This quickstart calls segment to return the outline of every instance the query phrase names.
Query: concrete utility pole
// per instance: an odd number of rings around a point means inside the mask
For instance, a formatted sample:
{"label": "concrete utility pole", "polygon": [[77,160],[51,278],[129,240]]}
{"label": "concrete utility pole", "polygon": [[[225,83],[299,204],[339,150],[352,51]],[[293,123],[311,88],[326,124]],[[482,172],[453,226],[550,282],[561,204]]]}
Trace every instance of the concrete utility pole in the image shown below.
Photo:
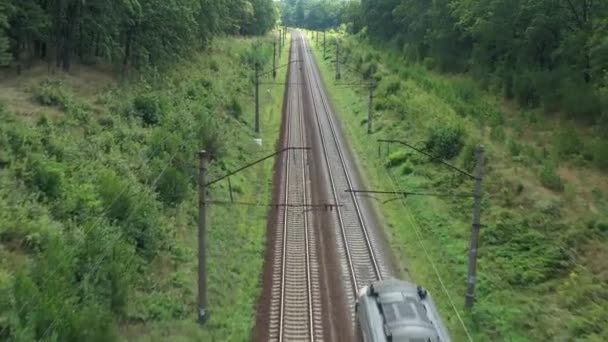
{"label": "concrete utility pole", "polygon": [[474,294],[476,281],[476,268],[478,251],[479,237],[481,224],[480,223],[482,192],[483,169],[484,159],[484,151],[483,146],[479,146],[476,150],[476,162],[474,198],[475,199],[473,216],[472,231],[469,254],[469,261],[467,285],[467,289],[465,295],[465,308],[470,309],[473,307],[475,298]]}
{"label": "concrete utility pole", "polygon": [[272,75],[273,73],[273,78],[276,79],[277,72],[276,71],[276,60],[277,54],[276,37],[273,42],[273,70]]}
{"label": "concrete utility pole", "polygon": [[259,68],[259,63],[256,63],[255,66],[255,133],[259,133],[260,129],[259,116]]}
{"label": "concrete utility pole", "polygon": [[323,31],[323,57],[325,60],[326,54],[326,31]]}
{"label": "concrete utility pole", "polygon": [[340,49],[338,40],[336,40],[336,73],[335,78],[336,80],[340,80],[341,79],[340,68],[339,55],[340,57]]}
{"label": "concrete utility pole", "polygon": [[373,115],[373,103],[375,87],[375,80],[372,80],[372,81],[369,86],[369,99],[368,118],[367,133],[370,134],[372,133],[372,129],[373,129],[372,125]]}
{"label": "concrete utility pole", "polygon": [[319,40],[319,31],[316,31],[316,43],[318,46]]}
{"label": "concrete utility pole", "polygon": [[207,303],[207,285],[206,262],[205,237],[206,233],[206,209],[207,203],[206,198],[207,166],[209,155],[204,149],[199,152],[199,206],[198,229],[198,320],[200,324],[204,324],[208,320]]}

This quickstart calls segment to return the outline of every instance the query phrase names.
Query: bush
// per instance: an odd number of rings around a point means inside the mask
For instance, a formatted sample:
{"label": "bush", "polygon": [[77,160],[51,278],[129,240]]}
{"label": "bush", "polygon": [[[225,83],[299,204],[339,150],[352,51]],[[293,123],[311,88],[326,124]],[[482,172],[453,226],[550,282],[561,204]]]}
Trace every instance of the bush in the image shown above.
{"label": "bush", "polygon": [[62,169],[58,163],[44,160],[41,158],[34,161],[31,166],[32,172],[30,180],[30,184],[35,187],[49,198],[54,199],[59,197],[62,189],[63,175]]}
{"label": "bush", "polygon": [[522,145],[515,140],[510,140],[509,143],[509,149],[511,156],[515,157],[521,155],[523,149]]}
{"label": "bush", "polygon": [[396,167],[402,164],[406,161],[408,160],[409,156],[405,151],[401,150],[389,154],[387,162],[386,160],[385,167],[390,168]]}
{"label": "bush", "polygon": [[550,164],[546,163],[546,164],[542,166],[541,171],[539,176],[541,181],[542,185],[549,189],[556,191],[564,191],[564,185],[562,180],[560,176],[558,175],[554,166]]}
{"label": "bush", "polygon": [[145,125],[153,126],[159,123],[161,115],[162,110],[160,102],[157,98],[151,95],[141,95],[136,97],[133,101],[134,116],[141,118]]}
{"label": "bush", "polygon": [[573,155],[579,154],[583,149],[583,144],[577,132],[572,126],[567,126],[569,127],[562,128],[558,133],[555,138],[555,145],[558,155],[563,157]]}
{"label": "bush", "polygon": [[529,73],[517,76],[515,79],[513,85],[513,92],[517,101],[521,106],[530,108],[538,106],[540,99],[536,89],[535,84],[531,75]]}
{"label": "bush", "polygon": [[167,205],[174,206],[182,202],[185,198],[189,189],[188,177],[174,167],[169,167],[161,176],[157,184],[156,189],[160,196],[161,201]]}
{"label": "bush", "polygon": [[72,101],[72,96],[65,88],[63,84],[60,80],[55,80],[49,79],[44,81],[41,85],[34,90],[34,100],[40,104],[46,106],[55,106],[59,107],[64,110],[67,109]]}
{"label": "bush", "polygon": [[442,126],[433,128],[426,143],[426,147],[435,157],[443,159],[451,159],[458,155],[464,144],[463,138],[464,132],[461,128],[449,126]]}
{"label": "bush", "polygon": [[604,140],[600,140],[598,139],[591,144],[589,148],[594,163],[599,169],[604,170],[608,170],[608,141]]}
{"label": "bush", "polygon": [[387,79],[383,84],[382,91],[385,95],[389,96],[390,95],[394,95],[400,91],[401,87],[401,83],[400,79],[394,76],[391,76],[387,78]]}
{"label": "bush", "polygon": [[411,161],[408,160],[402,165],[401,170],[401,174],[404,175],[409,175],[413,173],[414,171],[414,166]]}
{"label": "bush", "polygon": [[241,105],[237,98],[234,97],[233,96],[227,105],[227,110],[230,114],[231,115],[236,118],[240,118],[243,112],[242,106]]}

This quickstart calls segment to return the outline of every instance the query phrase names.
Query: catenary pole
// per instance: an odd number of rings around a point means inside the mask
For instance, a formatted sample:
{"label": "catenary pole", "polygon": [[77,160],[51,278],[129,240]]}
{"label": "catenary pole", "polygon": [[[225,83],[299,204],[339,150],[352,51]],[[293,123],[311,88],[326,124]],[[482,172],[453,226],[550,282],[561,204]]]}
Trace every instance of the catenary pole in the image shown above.
{"label": "catenary pole", "polygon": [[369,101],[368,114],[368,118],[367,133],[371,135],[373,128],[372,124],[373,116],[373,103],[374,97],[375,83],[376,82],[372,81],[369,86]]}
{"label": "catenary pole", "polygon": [[336,73],[335,78],[336,80],[340,80],[341,79],[340,68],[340,63],[339,59],[340,53],[340,48],[338,40],[336,40]]}
{"label": "catenary pole", "polygon": [[465,308],[470,309],[473,307],[475,298],[476,272],[479,238],[481,225],[480,220],[481,211],[482,191],[484,152],[483,146],[479,146],[476,150],[476,158],[477,162],[475,174],[475,178],[474,199],[475,199],[473,217],[472,230],[469,253],[469,262],[467,284],[467,289],[465,295]]}
{"label": "catenary pole", "polygon": [[277,74],[276,69],[276,64],[277,50],[276,37],[273,42],[273,70],[272,75],[273,73],[273,79],[276,79]]}
{"label": "catenary pole", "polygon": [[259,63],[256,63],[255,66],[255,132],[258,133],[260,132],[259,111],[260,109],[259,98],[259,67],[260,69]]}
{"label": "catenary pole", "polygon": [[199,206],[198,229],[198,320],[200,324],[204,324],[208,320],[207,297],[207,284],[206,261],[206,255],[205,242],[206,234],[207,212],[206,186],[207,182],[207,167],[209,155],[205,150],[199,151]]}

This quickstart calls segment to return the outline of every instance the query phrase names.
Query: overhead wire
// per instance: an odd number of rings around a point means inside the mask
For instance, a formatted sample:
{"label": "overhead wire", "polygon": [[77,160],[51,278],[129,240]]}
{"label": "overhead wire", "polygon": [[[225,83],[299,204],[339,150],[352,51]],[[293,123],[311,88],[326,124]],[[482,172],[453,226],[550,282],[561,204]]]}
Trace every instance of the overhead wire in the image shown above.
{"label": "overhead wire", "polygon": [[[430,263],[434,273],[438,280],[441,288],[445,295],[459,322],[462,327],[467,339],[471,342],[473,341],[472,337],[450,294],[440,273],[435,263],[423,242],[422,235],[419,228],[419,224],[405,204],[405,199],[401,199],[400,202],[407,213],[408,220],[416,233],[418,243],[422,249],[428,262]],[[385,170],[388,176],[394,191],[403,193],[406,192],[402,190],[395,181],[392,174],[387,169],[376,163],[376,166]],[[363,144],[357,134],[355,134],[356,139],[359,140],[359,144]]]}

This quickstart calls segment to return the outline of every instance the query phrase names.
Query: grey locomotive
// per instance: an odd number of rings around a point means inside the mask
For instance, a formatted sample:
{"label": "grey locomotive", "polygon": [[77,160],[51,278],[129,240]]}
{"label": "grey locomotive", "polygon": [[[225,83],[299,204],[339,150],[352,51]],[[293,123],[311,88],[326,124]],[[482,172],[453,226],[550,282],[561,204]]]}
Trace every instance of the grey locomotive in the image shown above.
{"label": "grey locomotive", "polygon": [[356,306],[356,333],[358,341],[371,342],[446,342],[451,341],[447,332],[439,316],[435,305],[429,293],[421,287],[406,281],[390,278],[373,283],[361,289],[359,295]]}

